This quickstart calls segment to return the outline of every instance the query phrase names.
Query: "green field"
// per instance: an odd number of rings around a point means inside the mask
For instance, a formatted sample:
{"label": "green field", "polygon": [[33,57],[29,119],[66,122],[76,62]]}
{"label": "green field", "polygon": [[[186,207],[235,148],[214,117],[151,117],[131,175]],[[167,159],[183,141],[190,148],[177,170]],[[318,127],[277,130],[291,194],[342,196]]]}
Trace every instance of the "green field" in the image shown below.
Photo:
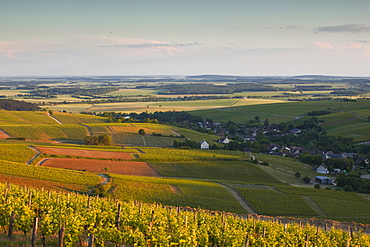
{"label": "green field", "polygon": [[247,213],[234,198],[225,190],[217,184],[199,181],[162,178],[135,177],[133,176],[112,175],[114,179],[114,183],[119,186],[116,191],[116,195],[122,200],[135,200],[150,203],[160,203],[165,205],[180,206],[187,206],[195,208],[199,207],[204,209],[215,210],[219,210],[237,213]]}
{"label": "green field", "polygon": [[285,194],[272,190],[248,189],[242,188],[238,188],[238,190],[243,196],[252,206],[258,213],[266,215],[276,215],[299,216],[304,216],[308,217],[319,216],[299,195],[289,194]]}
{"label": "green field", "polygon": [[262,184],[278,184],[280,182],[254,164],[244,161],[226,161],[214,159],[214,160],[205,161],[183,162],[151,163],[152,167],[156,169],[162,176],[176,177],[191,178],[204,179],[223,182],[241,183]]}

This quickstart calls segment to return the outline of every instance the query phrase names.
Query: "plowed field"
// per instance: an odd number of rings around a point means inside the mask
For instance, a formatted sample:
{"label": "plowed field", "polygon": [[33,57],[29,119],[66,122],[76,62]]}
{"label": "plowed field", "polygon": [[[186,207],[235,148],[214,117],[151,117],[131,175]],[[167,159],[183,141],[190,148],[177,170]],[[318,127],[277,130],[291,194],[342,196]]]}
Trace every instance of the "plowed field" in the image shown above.
{"label": "plowed field", "polygon": [[0,139],[5,139],[10,138],[10,136],[4,132],[5,131],[0,130]]}
{"label": "plowed field", "polygon": [[145,162],[123,161],[99,160],[82,159],[70,158],[51,158],[49,159],[45,159],[41,166],[57,168],[79,170],[85,170],[90,172],[99,173],[105,173],[104,168],[109,168],[109,173],[112,173],[124,175],[144,176],[159,177],[158,173],[153,169]]}
{"label": "plowed field", "polygon": [[41,147],[37,147],[38,150],[42,153],[52,155],[65,155],[83,157],[95,158],[116,159],[132,159],[130,153],[124,152],[119,152],[99,151],[85,150],[75,149],[59,148]]}

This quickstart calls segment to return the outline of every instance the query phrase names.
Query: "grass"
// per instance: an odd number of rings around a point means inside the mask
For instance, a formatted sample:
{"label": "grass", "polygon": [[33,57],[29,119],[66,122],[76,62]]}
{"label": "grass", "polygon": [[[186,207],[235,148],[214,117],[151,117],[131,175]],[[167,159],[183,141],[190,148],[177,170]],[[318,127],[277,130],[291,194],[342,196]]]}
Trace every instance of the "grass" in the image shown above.
{"label": "grass", "polygon": [[203,209],[216,210],[223,210],[228,212],[241,213],[247,213],[234,198],[225,190],[220,186],[216,184],[207,182],[187,180],[140,177],[116,175],[112,175],[114,182],[118,187],[115,193],[118,198],[122,200],[135,200],[150,203],[160,203],[165,205],[180,206],[187,206],[195,208],[199,207]]}

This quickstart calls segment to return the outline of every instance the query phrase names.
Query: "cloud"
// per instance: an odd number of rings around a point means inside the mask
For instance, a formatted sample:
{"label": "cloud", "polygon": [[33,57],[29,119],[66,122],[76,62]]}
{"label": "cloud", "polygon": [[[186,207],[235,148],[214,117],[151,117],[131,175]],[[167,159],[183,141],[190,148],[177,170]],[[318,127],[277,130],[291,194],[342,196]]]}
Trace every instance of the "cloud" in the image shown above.
{"label": "cloud", "polygon": [[316,49],[326,51],[341,51],[348,52],[346,51],[353,52],[358,51],[362,54],[364,54],[368,56],[370,55],[370,46],[364,44],[359,42],[353,42],[342,44],[337,44],[325,42],[313,42],[313,47]]}
{"label": "cloud", "polygon": [[187,43],[183,43],[171,42],[172,43],[164,42],[146,42],[142,43],[137,43],[121,44],[107,45],[97,46],[100,47],[115,47],[134,48],[147,48],[166,47],[172,47],[176,48],[181,47],[195,46],[199,46],[202,45],[198,42]]}
{"label": "cloud", "polygon": [[347,25],[331,26],[324,26],[316,28],[315,31],[317,33],[324,32],[337,33],[341,32],[352,33],[357,33],[370,32],[370,26],[366,26],[362,24],[345,24]]}

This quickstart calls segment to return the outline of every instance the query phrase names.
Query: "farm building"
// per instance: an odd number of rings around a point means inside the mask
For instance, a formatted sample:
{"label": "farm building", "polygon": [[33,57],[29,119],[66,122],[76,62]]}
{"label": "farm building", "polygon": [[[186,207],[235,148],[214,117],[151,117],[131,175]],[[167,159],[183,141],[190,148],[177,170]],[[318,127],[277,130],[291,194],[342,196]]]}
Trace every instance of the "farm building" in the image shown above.
{"label": "farm building", "polygon": [[200,142],[200,148],[203,149],[209,149],[209,144],[204,140]]}
{"label": "farm building", "polygon": [[321,184],[325,184],[329,185],[333,184],[333,182],[332,178],[331,178],[324,176],[316,176],[315,179],[315,181]]}
{"label": "farm building", "polygon": [[316,170],[318,173],[327,174],[328,172],[328,168],[324,165],[320,165],[320,166],[316,168]]}
{"label": "farm building", "polygon": [[227,136],[224,138],[220,138],[218,142],[224,144],[228,144],[230,141]]}

